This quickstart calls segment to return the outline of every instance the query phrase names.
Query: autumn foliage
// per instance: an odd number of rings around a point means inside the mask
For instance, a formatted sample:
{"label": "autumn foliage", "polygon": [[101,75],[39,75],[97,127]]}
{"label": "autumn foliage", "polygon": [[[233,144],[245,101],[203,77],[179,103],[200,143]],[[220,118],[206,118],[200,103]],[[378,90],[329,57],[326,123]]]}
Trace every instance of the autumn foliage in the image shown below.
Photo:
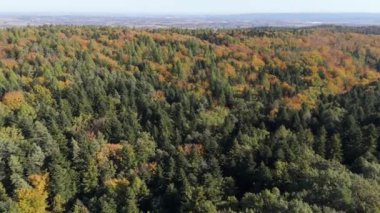
{"label": "autumn foliage", "polygon": [[17,208],[18,212],[23,213],[37,213],[35,212],[42,213],[47,212],[47,206],[48,208],[47,200],[48,194],[46,190],[46,188],[48,184],[48,174],[44,174],[40,175],[32,175],[28,178],[32,186],[29,188],[22,188],[17,190],[17,200],[18,198]]}
{"label": "autumn foliage", "polygon": [[24,95],[22,91],[13,91],[6,93],[2,98],[2,100],[3,104],[4,104],[10,108],[13,109],[20,107],[23,104],[24,100]]}
{"label": "autumn foliage", "polygon": [[40,26],[0,29],[0,212],[40,213],[83,212],[231,212],[380,212],[380,27],[350,27],[327,26],[304,28],[204,29],[132,29],[117,27],[83,26]]}

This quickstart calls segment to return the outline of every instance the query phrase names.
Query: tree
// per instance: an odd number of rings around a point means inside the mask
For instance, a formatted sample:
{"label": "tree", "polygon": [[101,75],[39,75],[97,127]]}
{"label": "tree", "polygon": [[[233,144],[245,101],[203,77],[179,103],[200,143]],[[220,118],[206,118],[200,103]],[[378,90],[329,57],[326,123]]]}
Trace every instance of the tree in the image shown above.
{"label": "tree", "polygon": [[315,142],[314,149],[316,153],[323,157],[325,157],[326,152],[326,148],[327,132],[325,128],[323,126],[319,131],[317,140]]}
{"label": "tree", "polygon": [[327,154],[327,158],[330,159],[337,160],[335,161],[341,162],[343,157],[342,149],[342,145],[340,135],[339,133],[332,135],[331,141],[329,144],[328,152]]}
{"label": "tree", "polygon": [[99,175],[95,159],[89,159],[89,161],[87,165],[87,169],[84,171],[82,181],[82,188],[84,193],[91,193],[98,185],[98,175]]}
{"label": "tree", "polygon": [[362,132],[355,119],[352,115],[349,115],[346,120],[345,123],[346,129],[344,133],[343,148],[344,158],[346,163],[351,163],[356,159],[363,153],[362,136]]}
{"label": "tree", "polygon": [[246,193],[243,197],[241,203],[243,210],[247,210],[249,209],[260,212],[282,212],[288,209],[288,204],[285,199],[281,196],[280,191],[276,188],[275,188],[271,190],[266,189],[258,194]]}
{"label": "tree", "polygon": [[0,183],[0,212],[9,212],[10,210],[10,205],[12,204],[12,200],[11,199],[8,195],[5,188],[4,188],[3,184]]}
{"label": "tree", "polygon": [[65,208],[64,207],[64,201],[60,195],[59,194],[54,197],[53,208],[53,212],[56,213],[60,213],[64,212]]}
{"label": "tree", "polygon": [[105,213],[117,213],[117,205],[115,201],[110,197],[106,195],[105,195],[101,197],[99,203],[100,201],[100,212]]}
{"label": "tree", "polygon": [[47,212],[47,206],[48,208],[47,200],[48,194],[46,190],[46,189],[48,182],[48,174],[44,174],[40,175],[33,175],[29,176],[29,181],[31,182],[32,188],[21,188],[17,190],[17,211],[21,213],[29,213],[40,212],[42,213]]}
{"label": "tree", "polygon": [[129,170],[134,169],[137,165],[138,162],[137,159],[136,153],[132,145],[128,144],[125,144],[123,147],[122,152],[121,154],[122,158],[121,162],[122,170],[127,172],[127,174]]}
{"label": "tree", "polygon": [[9,163],[9,167],[11,171],[10,179],[14,188],[15,189],[24,188],[28,185],[26,181],[23,178],[23,174],[24,170],[22,164],[21,164],[19,159],[17,156],[11,155],[10,158]]}
{"label": "tree", "polygon": [[50,179],[49,183],[51,189],[52,195],[55,199],[54,204],[54,209],[56,206],[55,204],[61,205],[65,205],[77,192],[77,186],[75,182],[76,178],[77,178],[76,174],[73,169],[69,168],[69,162],[65,161],[65,159],[59,154],[55,153],[52,157],[52,161],[49,167],[50,175]]}
{"label": "tree", "polygon": [[364,141],[364,145],[365,152],[372,154],[373,154],[376,152],[377,148],[378,134],[376,128],[374,124],[370,124],[366,129],[367,133]]}
{"label": "tree", "polygon": [[137,156],[136,156],[138,161],[141,163],[147,162],[151,156],[152,157],[154,155],[156,147],[156,144],[152,137],[151,137],[149,133],[143,132],[138,139],[135,146],[137,148],[135,148]]}
{"label": "tree", "polygon": [[37,145],[36,144],[32,144],[28,151],[29,151],[27,158],[27,167],[26,165],[27,172],[29,175],[37,173],[40,173],[45,159],[45,155],[41,148]]}
{"label": "tree", "polygon": [[77,199],[73,207],[71,212],[74,213],[90,213],[90,212],[87,208],[81,201]]}
{"label": "tree", "polygon": [[6,93],[2,98],[2,102],[7,106],[12,109],[16,109],[20,107],[25,101],[23,92],[21,91],[13,91]]}

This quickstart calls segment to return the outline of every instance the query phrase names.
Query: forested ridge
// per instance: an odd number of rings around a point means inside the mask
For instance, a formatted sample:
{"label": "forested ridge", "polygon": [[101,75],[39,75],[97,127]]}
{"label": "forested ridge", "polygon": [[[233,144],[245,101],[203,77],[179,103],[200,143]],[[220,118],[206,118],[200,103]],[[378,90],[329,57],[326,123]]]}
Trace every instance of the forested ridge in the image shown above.
{"label": "forested ridge", "polygon": [[43,26],[5,29],[0,30],[0,212],[82,212],[361,212],[380,212],[380,206],[380,37],[378,28],[363,28],[327,27],[291,29],[276,29],[266,28],[234,30],[194,30],[176,29],[144,30],[105,27]]}

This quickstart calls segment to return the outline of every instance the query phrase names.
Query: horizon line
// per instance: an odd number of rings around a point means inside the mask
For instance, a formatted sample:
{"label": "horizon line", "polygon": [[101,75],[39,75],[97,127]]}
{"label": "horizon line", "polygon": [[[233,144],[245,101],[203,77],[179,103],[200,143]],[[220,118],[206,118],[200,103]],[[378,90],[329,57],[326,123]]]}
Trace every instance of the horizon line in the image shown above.
{"label": "horizon line", "polygon": [[10,12],[0,11],[0,16],[5,15],[25,15],[48,16],[82,16],[80,15],[87,16],[228,16],[251,15],[380,15],[380,11],[378,12],[319,12],[307,12],[309,11],[301,12],[263,12],[241,13],[154,13],[132,12],[73,12],[49,12],[45,11],[35,12]]}

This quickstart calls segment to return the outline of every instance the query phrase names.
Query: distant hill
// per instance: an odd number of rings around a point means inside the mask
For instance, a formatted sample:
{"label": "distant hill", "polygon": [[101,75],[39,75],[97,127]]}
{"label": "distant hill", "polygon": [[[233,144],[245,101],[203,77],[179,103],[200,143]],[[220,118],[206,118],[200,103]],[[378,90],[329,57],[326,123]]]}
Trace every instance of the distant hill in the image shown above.
{"label": "distant hill", "polygon": [[284,27],[300,27],[322,25],[368,26],[375,26],[380,25],[380,14],[358,13],[333,13],[329,14],[325,13],[299,13],[295,14],[277,13],[273,14],[269,13],[261,14],[222,15],[128,15],[109,15],[96,15],[92,14],[88,15],[82,14],[60,15],[44,14],[0,14],[0,27],[24,26],[31,25],[35,26],[44,25],[80,25],[113,26],[120,26],[142,28],[235,28],[245,28],[265,26]]}

